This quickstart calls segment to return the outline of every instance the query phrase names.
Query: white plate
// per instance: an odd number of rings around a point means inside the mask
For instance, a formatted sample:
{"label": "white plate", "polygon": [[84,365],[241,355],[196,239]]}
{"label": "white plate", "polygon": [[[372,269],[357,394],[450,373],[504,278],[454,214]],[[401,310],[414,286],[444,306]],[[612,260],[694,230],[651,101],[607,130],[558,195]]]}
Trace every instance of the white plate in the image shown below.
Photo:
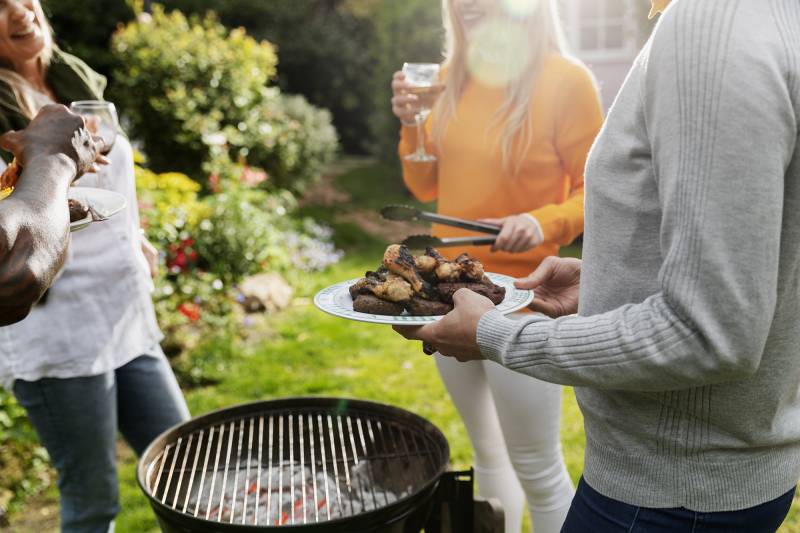
{"label": "white plate", "polygon": [[[126,207],[126,199],[122,194],[109,190],[87,187],[71,187],[68,194],[68,198],[77,200],[85,205],[91,205],[94,210],[99,214],[106,217],[112,217]],[[74,232],[85,228],[92,223],[92,218],[90,214],[84,219],[72,222],[70,225],[70,231]]]}
{"label": "white plate", "polygon": [[[353,302],[349,292],[349,287],[363,278],[358,278],[333,285],[317,293],[314,299],[314,304],[321,310],[331,315],[355,321],[378,324],[411,326],[428,324],[440,320],[443,316],[413,316],[404,311],[404,315],[394,316],[375,315],[353,311]],[[509,276],[491,273],[486,273],[493,283],[506,289],[505,299],[495,308],[505,315],[527,308],[534,299],[533,291],[517,289],[514,285],[515,279]]]}

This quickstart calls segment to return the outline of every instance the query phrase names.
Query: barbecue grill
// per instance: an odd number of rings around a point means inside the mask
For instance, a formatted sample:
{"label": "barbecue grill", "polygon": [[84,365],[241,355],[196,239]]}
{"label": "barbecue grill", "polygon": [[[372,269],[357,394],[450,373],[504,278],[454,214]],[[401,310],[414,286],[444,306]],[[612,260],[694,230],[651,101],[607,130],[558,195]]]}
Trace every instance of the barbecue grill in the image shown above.
{"label": "barbecue grill", "polygon": [[155,440],[140,458],[137,473],[138,483],[150,501],[164,533],[293,530],[304,532],[359,533],[477,532],[493,533],[502,531],[502,511],[487,502],[474,502],[472,472],[448,472],[449,446],[441,432],[427,420],[397,408],[372,402],[326,398],[293,398],[244,405],[216,411],[170,429]]}

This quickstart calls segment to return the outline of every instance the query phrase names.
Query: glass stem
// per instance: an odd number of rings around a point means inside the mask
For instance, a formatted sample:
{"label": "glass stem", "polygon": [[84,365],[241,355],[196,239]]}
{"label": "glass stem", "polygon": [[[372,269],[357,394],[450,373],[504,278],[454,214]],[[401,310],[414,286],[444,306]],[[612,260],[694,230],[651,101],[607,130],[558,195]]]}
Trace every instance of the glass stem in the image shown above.
{"label": "glass stem", "polygon": [[424,123],[425,121],[423,112],[416,115],[417,131],[417,154],[420,156],[424,156],[426,153],[425,147],[424,128]]}

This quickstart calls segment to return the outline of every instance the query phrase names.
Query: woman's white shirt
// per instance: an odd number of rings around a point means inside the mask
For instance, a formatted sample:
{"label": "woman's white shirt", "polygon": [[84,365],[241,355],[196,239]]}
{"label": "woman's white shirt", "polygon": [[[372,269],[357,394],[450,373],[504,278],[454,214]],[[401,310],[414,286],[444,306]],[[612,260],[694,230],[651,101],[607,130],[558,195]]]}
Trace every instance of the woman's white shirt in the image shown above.
{"label": "woman's white shirt", "polygon": [[0,384],[9,389],[16,379],[33,381],[46,377],[65,378],[98,375],[117,368],[143,354],[160,355],[158,344],[163,336],[158,327],[151,297],[153,285],[141,246],[132,149],[127,139],[119,135],[109,156],[110,163],[97,174],[84,175],[77,183],[77,187],[101,187],[124,194],[127,202],[126,209],[106,221],[94,223],[85,229],[72,234],[68,258],[58,278],[50,288],[46,303],[36,306],[22,322],[0,329]]}

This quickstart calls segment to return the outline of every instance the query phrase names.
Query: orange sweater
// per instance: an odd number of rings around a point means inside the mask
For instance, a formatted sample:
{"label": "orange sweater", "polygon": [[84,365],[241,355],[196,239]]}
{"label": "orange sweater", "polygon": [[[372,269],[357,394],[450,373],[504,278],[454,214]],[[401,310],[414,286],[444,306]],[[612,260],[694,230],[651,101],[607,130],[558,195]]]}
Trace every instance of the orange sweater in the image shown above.
{"label": "orange sweater", "polygon": [[[460,100],[456,114],[449,125],[439,148],[431,140],[431,118],[426,125],[427,150],[438,157],[437,163],[418,163],[403,161],[404,181],[412,193],[423,202],[438,199],[438,213],[470,219],[493,218],[528,212],[538,219],[543,229],[545,244],[522,254],[492,253],[489,246],[442,249],[443,254],[453,257],[465,251],[483,262],[487,271],[521,277],[527,275],[547,256],[558,254],[559,246],[571,243],[583,230],[584,167],[589,150],[602,125],[603,118],[597,90],[592,77],[585,67],[559,55],[552,55],[547,59],[537,82],[532,103],[533,141],[529,152],[514,157],[524,157],[520,175],[514,176],[504,170],[497,140],[503,125],[489,127],[495,114],[505,99],[505,89],[485,86],[474,80],[469,82]],[[402,126],[399,148],[400,158],[416,151],[416,128]],[[435,225],[432,234],[442,237],[475,235],[467,231]]]}

